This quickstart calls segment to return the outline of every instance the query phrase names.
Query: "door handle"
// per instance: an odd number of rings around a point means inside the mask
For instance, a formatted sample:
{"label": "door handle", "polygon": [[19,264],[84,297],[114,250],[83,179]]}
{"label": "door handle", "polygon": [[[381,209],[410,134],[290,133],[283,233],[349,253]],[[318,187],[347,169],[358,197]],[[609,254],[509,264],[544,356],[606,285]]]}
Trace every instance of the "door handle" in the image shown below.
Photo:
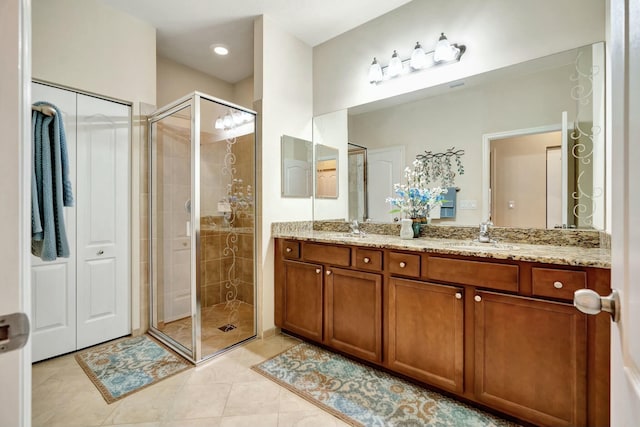
{"label": "door handle", "polygon": [[620,309],[621,307],[619,295],[617,291],[612,289],[610,296],[602,297],[595,291],[588,289],[581,289],[574,292],[574,306],[580,311],[586,314],[593,315],[597,314],[603,311],[610,313],[611,317],[614,322],[618,322],[620,319]]}
{"label": "door handle", "polygon": [[0,354],[6,352],[22,348],[26,343],[29,337],[30,330],[29,319],[25,313],[15,313],[7,315],[0,316]]}

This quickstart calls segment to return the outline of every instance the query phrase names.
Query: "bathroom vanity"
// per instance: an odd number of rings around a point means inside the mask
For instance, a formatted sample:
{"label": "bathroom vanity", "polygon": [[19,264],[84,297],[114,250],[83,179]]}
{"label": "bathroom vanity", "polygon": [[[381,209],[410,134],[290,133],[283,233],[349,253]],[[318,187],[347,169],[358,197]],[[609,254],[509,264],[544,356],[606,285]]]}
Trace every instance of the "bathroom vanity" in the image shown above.
{"label": "bathroom vanity", "polygon": [[588,288],[604,296],[610,292],[610,264],[608,250],[540,245],[515,244],[509,247],[482,247],[466,246],[455,240],[423,238],[403,241],[394,236],[369,234],[366,238],[350,237],[344,233],[308,231],[275,234],[275,322],[282,330],[402,375],[464,399],[535,425],[552,426],[604,426],[609,424],[609,315],[586,316],[572,306],[574,290]]}

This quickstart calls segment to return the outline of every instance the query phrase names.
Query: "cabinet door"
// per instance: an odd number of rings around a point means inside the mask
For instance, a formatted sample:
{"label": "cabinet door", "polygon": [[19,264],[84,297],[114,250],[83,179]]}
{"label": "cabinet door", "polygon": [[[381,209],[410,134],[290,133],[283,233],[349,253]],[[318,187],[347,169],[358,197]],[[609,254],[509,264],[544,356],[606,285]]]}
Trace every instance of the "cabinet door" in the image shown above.
{"label": "cabinet door", "polygon": [[463,392],[464,305],[463,290],[459,288],[422,282],[393,278],[389,280],[388,315],[388,367],[394,370],[450,391]]}
{"label": "cabinet door", "polygon": [[553,426],[586,426],[586,410],[587,346],[586,317],[571,305],[477,291],[475,298],[475,394],[479,401],[538,425]]}
{"label": "cabinet door", "polygon": [[382,275],[335,268],[328,268],[325,275],[326,297],[326,343],[334,348],[364,359],[376,362],[381,362],[382,346]]}
{"label": "cabinet door", "polygon": [[316,341],[322,341],[323,337],[323,270],[321,266],[312,264],[288,261],[283,261],[283,284],[282,295],[283,299],[282,328]]}

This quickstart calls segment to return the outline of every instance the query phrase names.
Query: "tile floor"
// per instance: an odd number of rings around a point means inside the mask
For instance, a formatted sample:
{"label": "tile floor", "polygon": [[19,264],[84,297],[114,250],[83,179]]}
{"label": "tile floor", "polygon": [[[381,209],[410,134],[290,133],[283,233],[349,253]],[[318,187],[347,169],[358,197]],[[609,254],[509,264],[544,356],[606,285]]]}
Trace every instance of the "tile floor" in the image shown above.
{"label": "tile floor", "polygon": [[[254,326],[254,305],[236,301],[236,303],[228,304],[224,303],[202,308],[202,321],[201,325],[202,351],[203,356],[209,355],[255,335]],[[168,323],[160,330],[186,347],[191,348],[192,333],[191,326],[191,316]],[[228,324],[233,324],[237,328],[224,332],[217,328]]]}
{"label": "tile floor", "polygon": [[277,335],[263,340],[256,339],[201,365],[185,371],[107,406],[101,395],[76,362],[72,354],[33,364],[33,388],[32,427],[85,427],[96,426],[143,427],[249,427],[344,427],[345,423],[251,370],[251,366],[277,354],[297,343],[296,339],[281,335]]}

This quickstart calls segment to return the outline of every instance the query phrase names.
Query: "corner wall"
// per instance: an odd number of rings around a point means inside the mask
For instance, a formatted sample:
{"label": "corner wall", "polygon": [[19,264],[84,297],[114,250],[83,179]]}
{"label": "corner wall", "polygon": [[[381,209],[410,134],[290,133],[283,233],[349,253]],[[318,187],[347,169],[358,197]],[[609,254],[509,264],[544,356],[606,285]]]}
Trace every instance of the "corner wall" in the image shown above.
{"label": "corner wall", "polygon": [[262,195],[256,221],[260,226],[260,243],[258,249],[258,297],[261,302],[259,316],[259,331],[269,333],[274,327],[274,250],[271,235],[271,223],[281,221],[311,220],[313,208],[312,199],[285,198],[281,197],[280,139],[283,134],[310,140],[312,136],[312,49],[301,41],[280,29],[277,24],[267,16],[262,16],[255,21],[254,30],[254,105],[259,114],[258,133],[258,193]]}

